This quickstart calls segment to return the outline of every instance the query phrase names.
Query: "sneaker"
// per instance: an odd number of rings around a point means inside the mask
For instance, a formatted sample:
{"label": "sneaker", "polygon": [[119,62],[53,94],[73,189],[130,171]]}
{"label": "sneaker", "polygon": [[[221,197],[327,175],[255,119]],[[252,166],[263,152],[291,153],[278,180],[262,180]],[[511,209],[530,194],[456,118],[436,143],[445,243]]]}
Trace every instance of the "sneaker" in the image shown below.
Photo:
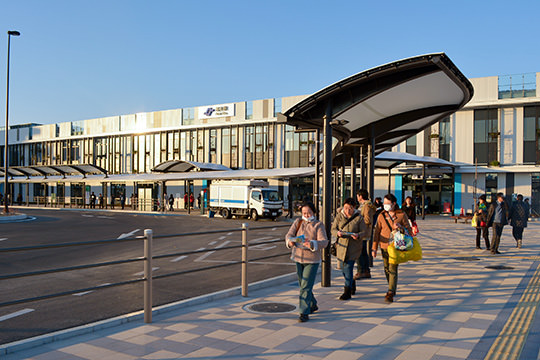
{"label": "sneaker", "polygon": [[310,309],[311,314],[312,314],[319,310],[318,306],[317,305],[313,305]]}
{"label": "sneaker", "polygon": [[306,314],[300,314],[298,321],[299,322],[307,322],[309,320],[309,316]]}

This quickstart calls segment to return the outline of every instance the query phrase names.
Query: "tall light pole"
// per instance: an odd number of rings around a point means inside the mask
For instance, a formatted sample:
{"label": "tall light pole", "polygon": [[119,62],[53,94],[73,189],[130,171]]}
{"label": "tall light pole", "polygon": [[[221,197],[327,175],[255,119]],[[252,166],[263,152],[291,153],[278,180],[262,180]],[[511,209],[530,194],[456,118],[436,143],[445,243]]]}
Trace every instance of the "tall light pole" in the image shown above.
{"label": "tall light pole", "polygon": [[9,213],[8,204],[8,197],[9,193],[8,182],[8,169],[9,165],[8,148],[8,132],[9,96],[9,76],[10,54],[10,40],[11,36],[20,36],[20,32],[16,31],[8,31],[8,39],[7,62],[7,75],[6,98],[6,111],[5,134],[5,146],[4,150],[5,154],[4,159],[4,173],[5,171],[4,178],[4,211],[6,214]]}

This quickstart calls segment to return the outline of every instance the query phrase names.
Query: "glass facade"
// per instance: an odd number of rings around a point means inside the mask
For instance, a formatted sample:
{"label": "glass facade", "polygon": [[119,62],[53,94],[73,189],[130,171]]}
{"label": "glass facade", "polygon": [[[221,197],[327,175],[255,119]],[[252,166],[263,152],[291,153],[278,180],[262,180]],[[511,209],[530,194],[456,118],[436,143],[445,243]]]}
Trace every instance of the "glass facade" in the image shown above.
{"label": "glass facade", "polygon": [[450,119],[447,117],[439,122],[439,158],[450,161],[450,150],[451,138]]}
{"label": "glass facade", "polygon": [[539,141],[540,125],[540,106],[528,106],[524,107],[523,132],[523,162],[526,164],[540,164],[540,145]]}
{"label": "glass facade", "polygon": [[245,102],[245,119],[248,120],[252,119],[253,117],[253,103],[252,101],[249,101]]}
{"label": "glass facade", "polygon": [[498,148],[499,133],[498,116],[498,109],[483,109],[474,111],[474,158],[477,163],[483,165],[499,165]]}

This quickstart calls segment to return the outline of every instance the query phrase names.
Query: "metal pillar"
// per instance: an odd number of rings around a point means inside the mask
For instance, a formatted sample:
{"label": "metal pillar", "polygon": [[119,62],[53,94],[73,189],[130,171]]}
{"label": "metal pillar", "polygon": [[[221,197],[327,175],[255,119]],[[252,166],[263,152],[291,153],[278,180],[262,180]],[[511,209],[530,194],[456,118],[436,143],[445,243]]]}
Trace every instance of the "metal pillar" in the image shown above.
{"label": "metal pillar", "polygon": [[391,168],[389,168],[388,171],[388,193],[391,193]]}
{"label": "metal pillar", "polygon": [[360,188],[365,189],[366,189],[366,149],[365,145],[361,145],[360,150],[359,158],[360,170]]}
{"label": "metal pillar", "polygon": [[426,180],[425,181],[426,173],[426,166],[424,163],[422,166],[422,218],[424,221],[425,217],[425,206]]}
{"label": "metal pillar", "polygon": [[356,181],[356,165],[357,161],[356,152],[357,154],[356,148],[353,148],[353,150],[351,158],[351,183],[350,196],[354,199],[356,199],[355,195],[357,186]]}
{"label": "metal pillar", "polygon": [[[455,167],[452,167],[452,190],[451,203],[451,207],[450,212],[451,210],[451,216],[454,216],[455,214],[455,198],[454,200],[455,194]],[[475,201],[475,211],[476,209],[476,199]],[[476,183],[476,180],[475,181]]]}
{"label": "metal pillar", "polygon": [[320,219],[321,217],[319,200],[320,202],[320,197],[319,193],[320,189],[320,183],[319,185],[320,179],[320,130],[316,128],[316,138],[315,143],[316,147],[315,162],[315,167],[314,190],[313,192],[314,196],[314,200],[317,213],[317,217]]}
{"label": "metal pillar", "polygon": [[153,232],[151,229],[145,229],[144,232],[145,239],[144,242],[144,280],[145,278],[144,287],[144,323],[151,323],[152,321],[153,292],[152,285],[152,281],[153,277],[152,272],[152,254]]}
{"label": "metal pillar", "polygon": [[[326,112],[323,121],[323,141],[324,143],[323,154],[323,223],[324,223],[328,239],[331,239],[331,219],[332,193],[332,130],[329,122],[332,121],[332,105],[330,101],[327,103]],[[331,287],[331,267],[330,242],[327,247],[322,250],[322,263],[321,286],[326,287]]]}
{"label": "metal pillar", "polygon": [[343,155],[342,162],[340,173],[340,207],[344,206],[343,205],[346,194],[345,193],[346,183],[345,168],[345,158]]}
{"label": "metal pillar", "polygon": [[370,130],[370,136],[368,140],[367,153],[367,169],[366,173],[367,189],[369,193],[372,198],[374,197],[374,163],[375,157],[374,153],[375,149],[375,140],[373,132],[373,128],[371,125]]}

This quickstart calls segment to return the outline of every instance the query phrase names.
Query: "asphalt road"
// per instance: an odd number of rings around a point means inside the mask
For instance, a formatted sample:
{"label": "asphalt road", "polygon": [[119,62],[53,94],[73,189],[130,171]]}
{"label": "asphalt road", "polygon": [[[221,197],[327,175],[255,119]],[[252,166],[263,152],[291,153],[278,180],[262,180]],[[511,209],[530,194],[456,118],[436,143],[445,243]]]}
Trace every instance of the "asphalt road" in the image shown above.
{"label": "asphalt road", "polygon": [[[152,229],[155,237],[153,247],[154,256],[198,250],[213,250],[206,252],[162,258],[153,260],[154,276],[230,263],[241,259],[241,249],[214,250],[241,244],[241,234],[238,230],[211,234],[158,238],[165,235],[217,230],[240,229],[242,223],[248,223],[250,228],[269,227],[265,229],[249,231],[250,259],[271,255],[288,253],[283,243],[261,244],[256,243],[283,238],[289,227],[278,227],[288,222],[257,221],[215,218],[211,219],[197,215],[172,216],[133,214],[111,211],[23,209],[26,214],[33,216],[36,220],[14,223],[0,224],[0,248],[9,248],[50,244],[81,242],[143,235],[144,229]],[[0,307],[0,344],[6,343],[139,310],[143,308],[143,281],[133,284],[118,286],[21,304]],[[0,275],[14,274],[119,260],[134,259],[143,257],[143,240],[105,244],[26,251],[0,253]],[[143,261],[75,271],[4,280],[0,280],[0,303],[61,292],[138,279],[143,277]],[[220,268],[161,278],[154,280],[154,306],[160,305],[240,285],[240,265],[232,264]],[[286,254],[273,258],[250,262],[248,280],[252,282],[295,271],[293,265]]]}

